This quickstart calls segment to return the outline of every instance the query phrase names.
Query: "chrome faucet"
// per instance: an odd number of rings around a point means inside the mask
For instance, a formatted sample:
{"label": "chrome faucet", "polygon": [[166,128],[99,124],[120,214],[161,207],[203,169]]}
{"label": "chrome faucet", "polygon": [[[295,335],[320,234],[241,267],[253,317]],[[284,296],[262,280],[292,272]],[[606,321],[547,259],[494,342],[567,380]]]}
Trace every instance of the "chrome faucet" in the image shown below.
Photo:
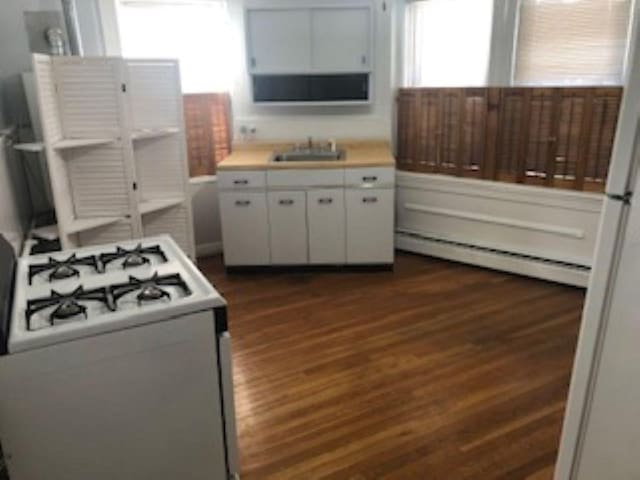
{"label": "chrome faucet", "polygon": [[337,147],[335,139],[330,139],[325,143],[320,143],[314,144],[312,136],[308,136],[306,143],[299,143],[295,144],[292,148],[293,151],[306,151],[310,152],[317,151],[326,151],[335,152],[337,151]]}

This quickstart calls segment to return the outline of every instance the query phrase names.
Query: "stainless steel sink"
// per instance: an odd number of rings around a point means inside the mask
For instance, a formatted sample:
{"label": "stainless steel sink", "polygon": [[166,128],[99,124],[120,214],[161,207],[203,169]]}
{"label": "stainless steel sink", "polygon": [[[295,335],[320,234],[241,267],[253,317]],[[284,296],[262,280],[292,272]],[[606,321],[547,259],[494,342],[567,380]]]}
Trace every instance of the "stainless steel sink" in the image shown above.
{"label": "stainless steel sink", "polygon": [[346,156],[346,153],[344,149],[329,150],[325,149],[299,149],[283,152],[275,152],[269,161],[276,162],[299,162],[322,161],[335,161],[344,160]]}

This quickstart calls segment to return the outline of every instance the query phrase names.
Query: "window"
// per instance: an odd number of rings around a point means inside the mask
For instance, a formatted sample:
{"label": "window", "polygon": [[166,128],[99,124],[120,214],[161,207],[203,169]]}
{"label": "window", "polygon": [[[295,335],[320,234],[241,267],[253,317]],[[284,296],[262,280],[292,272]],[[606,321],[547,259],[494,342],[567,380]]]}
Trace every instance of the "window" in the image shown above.
{"label": "window", "polygon": [[492,24],[493,0],[422,0],[410,3],[406,8],[405,67],[404,78],[406,87],[448,87],[481,86],[486,84],[489,60]]}
{"label": "window", "polygon": [[631,0],[522,0],[519,15],[514,82],[518,84],[531,85],[621,85],[629,27]]}
{"label": "window", "polygon": [[233,48],[231,29],[225,2],[221,0],[119,0],[118,19],[121,41],[122,53],[124,57],[148,58],[177,58],[180,64],[183,93],[205,93],[227,91],[231,86],[234,58],[239,58]]}
{"label": "window", "polygon": [[123,56],[131,58],[174,58],[179,60],[181,76],[188,157],[191,176],[216,174],[216,165],[230,153],[230,98],[228,92],[231,87],[233,74],[236,70],[234,62],[239,56],[235,49],[225,2],[221,0],[120,0],[118,6],[118,22]]}

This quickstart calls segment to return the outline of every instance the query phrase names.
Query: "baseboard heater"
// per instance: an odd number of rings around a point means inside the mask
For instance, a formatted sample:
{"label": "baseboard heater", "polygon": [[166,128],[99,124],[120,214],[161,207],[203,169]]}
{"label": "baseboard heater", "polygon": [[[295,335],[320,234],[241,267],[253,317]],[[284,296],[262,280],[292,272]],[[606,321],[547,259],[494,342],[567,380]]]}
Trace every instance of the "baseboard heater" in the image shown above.
{"label": "baseboard heater", "polygon": [[396,248],[409,251],[490,268],[581,287],[586,287],[591,269],[588,265],[581,264],[484,246],[404,230],[396,229]]}

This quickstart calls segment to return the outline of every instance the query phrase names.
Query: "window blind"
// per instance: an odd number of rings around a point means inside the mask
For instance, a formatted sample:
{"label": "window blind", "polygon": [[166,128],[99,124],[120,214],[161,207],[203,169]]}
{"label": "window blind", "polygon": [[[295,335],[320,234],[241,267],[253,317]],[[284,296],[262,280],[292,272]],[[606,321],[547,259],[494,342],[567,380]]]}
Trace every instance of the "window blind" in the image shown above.
{"label": "window blind", "polygon": [[480,86],[486,85],[489,61],[493,7],[493,0],[420,0],[408,4],[405,13],[405,39],[404,82],[406,87],[435,87]]}
{"label": "window blind", "polygon": [[524,85],[618,85],[622,83],[623,69],[628,36],[631,0],[521,0],[514,75],[515,84]]}

